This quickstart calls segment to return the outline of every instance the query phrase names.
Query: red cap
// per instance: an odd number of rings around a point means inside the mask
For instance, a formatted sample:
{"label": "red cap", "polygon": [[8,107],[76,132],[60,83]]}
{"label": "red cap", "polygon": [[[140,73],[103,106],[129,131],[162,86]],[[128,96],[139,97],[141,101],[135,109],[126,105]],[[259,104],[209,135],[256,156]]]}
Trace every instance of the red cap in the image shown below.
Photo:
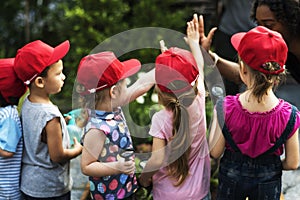
{"label": "red cap", "polygon": [[[284,70],[284,65],[287,58],[288,48],[285,42],[280,33],[271,30],[265,27],[261,26],[257,26],[246,33],[238,33],[234,34],[231,38],[231,42],[234,47],[237,51],[242,60],[249,66],[255,70],[257,70],[265,74],[281,74]],[[263,63],[264,64],[268,62],[274,62],[278,63],[281,67],[278,71],[269,71],[262,68]]]}
{"label": "red cap", "polygon": [[[191,88],[190,86],[197,78],[199,74],[198,68],[193,56],[191,52],[186,50],[174,47],[172,47],[159,55],[156,59],[155,77],[157,85],[161,91],[169,93],[180,93],[185,91]],[[169,84],[176,80],[182,81],[190,83],[189,86],[175,90],[167,87]]]}
{"label": "red cap", "polygon": [[141,63],[136,59],[132,59],[122,62],[120,62],[113,52],[106,51],[108,52],[102,52],[95,54],[88,55],[83,58],[82,59],[79,65],[77,75],[77,82],[83,85],[84,87],[83,91],[77,91],[84,95],[94,93],[99,90],[112,86],[119,81],[132,75],[138,72],[141,67]]}
{"label": "red cap", "polygon": [[6,101],[7,103],[12,104],[14,103],[10,101],[9,97],[11,97],[20,98],[26,91],[26,87],[22,81],[18,78],[13,68],[14,60],[16,59],[12,58],[8,58],[4,59],[0,59],[0,92],[3,97]]}
{"label": "red cap", "polygon": [[64,57],[67,53],[69,51],[70,45],[69,41],[67,40],[55,47],[54,48],[43,42],[39,40],[36,40],[26,45],[17,51],[14,65],[15,70],[19,78],[28,86],[33,79],[38,75],[47,67],[55,63]]}

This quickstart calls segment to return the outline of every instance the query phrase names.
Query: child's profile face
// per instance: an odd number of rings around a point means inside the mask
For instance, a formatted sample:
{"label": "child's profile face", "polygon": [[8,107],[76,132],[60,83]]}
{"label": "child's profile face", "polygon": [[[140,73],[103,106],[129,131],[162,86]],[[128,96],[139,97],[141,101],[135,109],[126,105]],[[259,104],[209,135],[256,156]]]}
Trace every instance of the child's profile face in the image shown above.
{"label": "child's profile face", "polygon": [[55,63],[50,66],[48,72],[47,71],[47,76],[43,78],[45,82],[44,87],[44,88],[48,94],[55,94],[60,92],[62,87],[63,87],[64,81],[66,77],[63,73],[63,64],[62,60],[59,60],[59,61]]}

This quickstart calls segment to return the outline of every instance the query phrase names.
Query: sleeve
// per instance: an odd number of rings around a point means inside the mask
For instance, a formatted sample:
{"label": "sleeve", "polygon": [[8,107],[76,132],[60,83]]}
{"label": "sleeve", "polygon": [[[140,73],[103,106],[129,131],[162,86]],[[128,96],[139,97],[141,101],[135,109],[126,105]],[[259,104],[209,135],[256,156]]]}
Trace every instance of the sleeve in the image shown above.
{"label": "sleeve", "polygon": [[22,135],[21,131],[17,123],[14,119],[10,118],[7,118],[3,120],[0,125],[0,148],[6,151],[13,152],[15,153],[16,151],[17,146]]}
{"label": "sleeve", "polygon": [[165,127],[167,122],[165,118],[161,117],[164,115],[160,112],[153,114],[151,126],[149,132],[150,135],[154,137],[162,139],[166,139],[167,138],[167,134],[166,127]]}

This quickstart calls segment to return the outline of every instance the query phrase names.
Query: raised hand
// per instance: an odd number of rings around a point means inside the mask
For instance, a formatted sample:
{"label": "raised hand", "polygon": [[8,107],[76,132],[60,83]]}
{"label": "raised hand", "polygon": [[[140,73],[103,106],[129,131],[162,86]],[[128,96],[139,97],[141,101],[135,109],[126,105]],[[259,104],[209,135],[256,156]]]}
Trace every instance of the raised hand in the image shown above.
{"label": "raised hand", "polygon": [[187,42],[189,43],[191,41],[199,43],[200,36],[199,31],[199,25],[198,18],[197,14],[194,14],[193,16],[193,20],[189,22],[187,22]]}
{"label": "raised hand", "polygon": [[205,36],[204,24],[204,20],[202,15],[200,15],[199,18],[199,28],[200,40],[200,44],[205,50],[209,51],[211,47],[212,39],[216,30],[218,29],[215,27],[210,30],[207,36]]}

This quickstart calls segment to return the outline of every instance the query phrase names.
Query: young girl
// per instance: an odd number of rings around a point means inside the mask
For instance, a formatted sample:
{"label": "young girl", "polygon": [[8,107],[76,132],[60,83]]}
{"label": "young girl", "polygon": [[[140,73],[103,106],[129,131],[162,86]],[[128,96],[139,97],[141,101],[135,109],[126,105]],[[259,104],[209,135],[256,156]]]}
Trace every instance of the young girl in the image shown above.
{"label": "young girl", "polygon": [[20,97],[24,94],[26,90],[26,86],[17,77],[13,69],[14,58],[8,58],[4,59],[0,59],[0,199],[10,199],[21,200],[20,183],[21,159],[22,159],[23,141],[21,123],[17,109]]}
{"label": "young girl", "polygon": [[139,179],[141,185],[146,187],[153,183],[153,198],[166,200],[177,199],[209,199],[210,173],[210,160],[208,146],[206,139],[205,96],[203,65],[203,59],[199,44],[198,18],[195,14],[192,22],[188,22],[187,33],[187,41],[193,53],[186,50],[177,48],[171,48],[165,51],[156,58],[156,67],[155,72],[156,84],[156,88],[159,98],[159,103],[165,107],[153,116],[151,128],[149,133],[153,136],[152,154],[145,167]]}
{"label": "young girl", "polygon": [[69,137],[65,121],[57,106],[54,106],[49,96],[60,92],[64,82],[65,76],[63,73],[63,63],[61,59],[65,56],[69,49],[69,41],[66,41],[54,48],[39,40],[30,43],[18,50],[14,64],[14,68],[18,76],[24,83],[28,85],[30,92],[24,101],[21,112],[24,140],[24,151],[22,160],[21,189],[25,200],[38,199],[71,200],[70,193],[72,185],[72,181],[70,175],[69,161],[81,153],[82,147],[75,137],[74,142],[74,147],[71,149]]}
{"label": "young girl", "polygon": [[[230,200],[239,199],[246,199],[269,200],[279,199],[281,191],[281,180],[282,170],[292,170],[298,167],[299,158],[298,129],[300,125],[300,114],[295,107],[283,100],[276,97],[273,92],[273,87],[277,85],[281,77],[285,71],[284,64],[286,61],[288,49],[281,35],[262,26],[259,26],[246,33],[237,33],[231,39],[232,44],[237,51],[239,56],[240,74],[241,79],[247,85],[247,90],[241,94],[225,97],[223,101],[219,100],[217,104],[217,109],[218,123],[215,115],[213,124],[216,125],[211,134],[214,138],[210,144],[212,148],[210,153],[212,157],[217,158],[223,154],[220,164],[219,175],[219,183],[217,199],[226,199]],[[283,152],[284,145],[285,158],[281,161],[280,156]]]}
{"label": "young girl", "polygon": [[[135,169],[132,141],[125,119],[120,106],[127,104],[150,89],[154,84],[154,70],[147,73],[128,88],[125,79],[139,71],[141,65],[139,61],[135,59],[121,62],[117,59],[113,52],[102,52],[84,57],[81,61],[78,69],[77,78],[78,85],[76,90],[84,97],[85,107],[89,114],[89,118],[85,127],[85,133],[83,137],[83,148],[81,164],[82,173],[89,176],[90,184],[90,192],[93,199],[119,199],[132,198],[133,194],[137,188],[137,184],[136,177],[134,173]],[[130,155],[125,156],[126,152]]]}

